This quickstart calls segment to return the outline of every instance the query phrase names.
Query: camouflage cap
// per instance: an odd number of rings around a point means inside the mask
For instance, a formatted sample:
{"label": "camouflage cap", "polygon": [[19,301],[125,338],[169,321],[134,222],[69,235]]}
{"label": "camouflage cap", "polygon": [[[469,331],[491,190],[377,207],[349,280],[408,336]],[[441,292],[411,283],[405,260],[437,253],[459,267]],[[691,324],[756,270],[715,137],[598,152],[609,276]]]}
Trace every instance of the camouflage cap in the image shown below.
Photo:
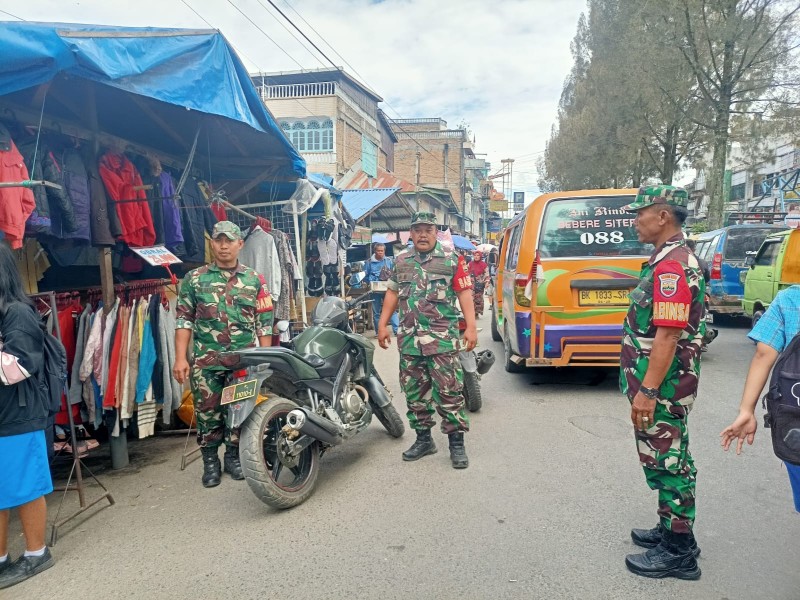
{"label": "camouflage cap", "polygon": [[412,217],[411,224],[412,226],[416,224],[424,224],[437,225],[437,221],[435,213],[424,211],[420,211],[414,213]]}
{"label": "camouflage cap", "polygon": [[688,192],[683,188],[667,185],[658,185],[656,186],[648,186],[640,188],[634,202],[623,207],[627,212],[634,212],[646,207],[656,204],[666,204],[675,206],[686,207],[688,203]]}
{"label": "camouflage cap", "polygon": [[230,221],[220,221],[214,225],[211,237],[214,239],[223,234],[231,240],[242,240],[243,236],[241,230],[238,225]]}

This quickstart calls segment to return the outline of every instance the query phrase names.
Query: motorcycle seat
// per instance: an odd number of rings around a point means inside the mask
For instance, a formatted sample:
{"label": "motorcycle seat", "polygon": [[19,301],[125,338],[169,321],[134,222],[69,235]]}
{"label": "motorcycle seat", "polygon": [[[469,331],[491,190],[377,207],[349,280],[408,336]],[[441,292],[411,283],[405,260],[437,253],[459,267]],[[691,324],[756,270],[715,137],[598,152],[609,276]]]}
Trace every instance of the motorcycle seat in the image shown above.
{"label": "motorcycle seat", "polygon": [[290,355],[300,359],[313,368],[317,367],[310,358],[297,353],[291,349],[281,346],[269,346],[263,347],[248,348],[230,352],[231,355],[238,355],[238,364],[245,366],[255,366],[264,363],[270,359]]}

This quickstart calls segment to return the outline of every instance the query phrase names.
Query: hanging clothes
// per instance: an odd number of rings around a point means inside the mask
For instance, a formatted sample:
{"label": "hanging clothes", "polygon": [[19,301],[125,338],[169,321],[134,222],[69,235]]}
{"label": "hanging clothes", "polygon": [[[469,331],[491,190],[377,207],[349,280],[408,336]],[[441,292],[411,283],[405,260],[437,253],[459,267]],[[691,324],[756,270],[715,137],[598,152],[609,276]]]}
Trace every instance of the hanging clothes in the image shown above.
{"label": "hanging clothes", "polygon": [[180,407],[182,392],[181,386],[172,375],[171,368],[175,361],[176,355],[174,341],[176,323],[174,310],[169,309],[159,304],[159,339],[162,357],[166,357],[163,372],[164,403],[162,413],[162,419],[165,424],[171,423],[172,412]]}
{"label": "hanging clothes", "polygon": [[173,252],[180,252],[184,241],[181,223],[180,210],[176,196],[176,185],[172,176],[169,172],[163,171],[160,176],[160,183],[164,228],[165,246]]}
{"label": "hanging clothes", "polygon": [[[22,247],[25,230],[26,222],[36,207],[34,195],[30,188],[18,187],[0,188],[0,228],[12,249],[18,249]],[[21,182],[29,179],[28,170],[19,151],[13,141],[7,129],[0,124],[0,181],[9,182]]]}
{"label": "hanging clothes", "polygon": [[156,356],[155,345],[149,315],[149,299],[143,299],[143,327],[141,349],[137,375],[135,400],[137,404],[152,400],[152,387],[153,373],[156,360]]}
{"label": "hanging clothes", "polygon": [[65,232],[63,237],[87,242],[91,241],[91,204],[88,175],[80,155],[76,149],[71,147],[63,150],[60,155],[60,161],[62,169],[62,181],[72,207],[76,227],[73,232]]}
{"label": "hanging clothes", "polygon": [[[35,186],[32,190],[35,206],[26,222],[25,230],[27,235],[51,235],[51,220],[49,204],[46,191],[44,186]],[[23,158],[31,179],[36,180],[43,180],[44,176],[42,171],[41,160],[38,155],[36,141],[36,136],[28,135],[17,140],[18,149]],[[4,136],[8,131],[0,124],[0,152],[4,151],[6,144],[3,140]],[[36,153],[37,161],[33,160]]]}
{"label": "hanging clothes", "polygon": [[183,209],[181,215],[184,239],[186,247],[186,256],[182,257],[187,262],[206,263],[205,246],[205,233],[210,235],[217,220],[213,213],[206,203],[204,196],[201,192],[196,178],[190,177],[186,182],[182,194]]}
{"label": "hanging clothes", "polygon": [[113,246],[116,242],[116,238],[122,236],[122,227],[115,209],[109,205],[109,200],[106,194],[105,187],[99,172],[97,158],[88,147],[84,147],[81,158],[87,174],[90,200],[90,216],[91,242],[93,246]]}
{"label": "hanging clothes", "polygon": [[120,417],[123,419],[130,419],[133,414],[133,410],[135,395],[135,384],[138,373],[138,359],[140,344],[141,346],[138,333],[140,316],[138,306],[138,302],[135,301],[131,306],[131,313],[128,330],[128,361],[125,372],[122,393],[123,393],[120,410]]}
{"label": "hanging clothes", "polygon": [[239,261],[264,276],[269,291],[272,296],[277,297],[281,294],[281,265],[275,240],[272,235],[263,230],[260,226],[255,226],[250,232],[239,255]]}
{"label": "hanging clothes", "polygon": [[159,322],[160,314],[159,307],[161,304],[161,294],[156,293],[151,297],[148,309],[149,323],[154,344],[155,356],[155,360],[151,379],[153,390],[153,398],[158,403],[163,403],[164,395],[163,373],[164,367],[164,358],[161,353],[161,345],[159,335]]}
{"label": "hanging clothes", "polygon": [[80,372],[81,362],[85,352],[87,336],[87,328],[89,324],[91,313],[91,308],[88,304],[83,309],[78,320],[78,326],[76,336],[75,360],[74,360],[70,371],[69,390],[69,400],[70,404],[75,405],[80,404],[82,397],[82,383],[80,377]]}
{"label": "hanging clothes", "polygon": [[290,254],[290,250],[287,237],[283,232],[273,230],[269,232],[275,242],[278,254],[281,276],[280,291],[274,303],[275,309],[275,320],[290,320],[290,311],[292,288],[292,266]]}
{"label": "hanging clothes", "polygon": [[111,348],[107,366],[107,383],[105,387],[103,401],[103,409],[115,408],[118,402],[117,397],[119,369],[122,344],[122,340],[125,336],[124,332],[127,324],[125,318],[126,306],[120,306],[114,327],[110,347]]}
{"label": "hanging clothes", "polygon": [[135,189],[143,186],[141,177],[131,161],[124,155],[109,151],[100,159],[99,172],[109,197],[115,202],[115,206],[122,228],[121,240],[130,246],[139,247],[145,247],[154,245],[156,236],[148,202],[138,202],[134,200],[146,200],[146,195],[143,189]]}

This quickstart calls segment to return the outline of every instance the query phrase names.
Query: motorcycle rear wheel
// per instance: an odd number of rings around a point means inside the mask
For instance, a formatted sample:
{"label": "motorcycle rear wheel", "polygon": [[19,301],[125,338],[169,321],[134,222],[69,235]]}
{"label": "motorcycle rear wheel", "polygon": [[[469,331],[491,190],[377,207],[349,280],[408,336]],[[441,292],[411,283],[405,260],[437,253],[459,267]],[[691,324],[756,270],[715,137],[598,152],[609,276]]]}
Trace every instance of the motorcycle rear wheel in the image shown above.
{"label": "motorcycle rear wheel", "polygon": [[479,375],[475,373],[464,371],[464,377],[463,392],[465,400],[465,407],[471,412],[478,412],[482,406],[482,395],[479,382]]}
{"label": "motorcycle rear wheel", "polygon": [[[319,444],[315,442],[303,450],[296,459],[292,461],[283,454],[285,460],[281,461],[282,428],[286,423],[286,416],[299,405],[282,397],[273,397],[257,405],[242,427],[240,435],[240,455],[243,472],[250,489],[264,503],[274,508],[285,509],[301,504],[313,493],[318,478],[320,458]],[[285,462],[295,462],[294,466],[286,466]]]}

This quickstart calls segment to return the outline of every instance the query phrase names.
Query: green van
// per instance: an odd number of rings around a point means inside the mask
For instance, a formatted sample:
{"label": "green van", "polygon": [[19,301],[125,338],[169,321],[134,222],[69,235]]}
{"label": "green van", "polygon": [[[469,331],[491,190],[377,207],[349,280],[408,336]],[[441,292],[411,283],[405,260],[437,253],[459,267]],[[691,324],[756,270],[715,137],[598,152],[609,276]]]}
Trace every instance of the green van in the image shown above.
{"label": "green van", "polygon": [[745,314],[751,317],[753,325],[758,321],[777,293],[790,285],[800,283],[800,228],[777,232],[766,237],[755,256],[748,257],[747,262],[749,269],[741,273],[744,285],[744,296],[742,303]]}

